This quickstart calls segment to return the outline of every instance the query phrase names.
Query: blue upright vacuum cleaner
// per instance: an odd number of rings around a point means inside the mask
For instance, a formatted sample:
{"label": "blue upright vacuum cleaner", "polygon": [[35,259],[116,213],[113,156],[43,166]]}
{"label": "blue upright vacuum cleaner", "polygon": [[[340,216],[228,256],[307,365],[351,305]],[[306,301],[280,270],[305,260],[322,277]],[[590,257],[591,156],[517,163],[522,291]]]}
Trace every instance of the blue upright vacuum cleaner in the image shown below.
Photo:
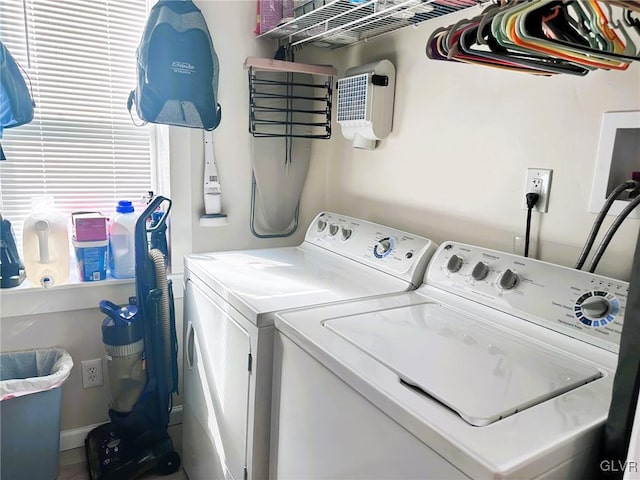
{"label": "blue upright vacuum cleaner", "polygon": [[175,451],[167,431],[172,403],[172,394],[177,391],[178,380],[177,359],[177,344],[172,286],[166,275],[167,254],[166,223],[172,201],[158,195],[152,200],[136,222],[135,233],[135,250],[136,296],[129,299],[129,305],[119,306],[105,300],[100,302],[100,310],[107,315],[102,325],[103,340],[107,356],[112,401],[109,415],[111,422],[93,429],[84,441],[91,480],[131,480],[151,471],[161,475],[167,475],[177,471],[180,465],[180,457]]}

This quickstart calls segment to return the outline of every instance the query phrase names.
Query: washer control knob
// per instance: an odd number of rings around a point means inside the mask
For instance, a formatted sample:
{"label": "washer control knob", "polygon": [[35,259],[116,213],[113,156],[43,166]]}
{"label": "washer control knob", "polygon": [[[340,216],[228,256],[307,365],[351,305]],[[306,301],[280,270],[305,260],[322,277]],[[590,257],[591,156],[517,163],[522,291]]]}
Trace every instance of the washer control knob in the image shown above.
{"label": "washer control knob", "polygon": [[325,230],[327,226],[327,222],[321,218],[317,220],[316,228],[317,232],[321,232]]}
{"label": "washer control knob", "polygon": [[593,319],[605,317],[609,311],[611,306],[609,301],[605,298],[600,296],[593,296],[584,300],[581,305],[582,311],[586,316]]}
{"label": "washer control knob", "polygon": [[383,255],[389,251],[391,247],[391,242],[389,238],[386,238],[379,241],[376,246],[376,250],[378,254]]}
{"label": "washer control knob", "polygon": [[474,267],[471,273],[472,278],[477,281],[480,281],[486,278],[489,272],[489,268],[486,264],[482,262],[478,262]]}
{"label": "washer control knob", "polygon": [[449,259],[447,263],[446,267],[449,272],[454,273],[458,272],[462,267],[463,266],[463,262],[462,258],[454,254]]}
{"label": "washer control knob", "polygon": [[499,285],[502,289],[507,290],[512,289],[517,286],[519,279],[518,275],[510,269],[506,269],[503,273],[499,281]]}
{"label": "washer control knob", "polygon": [[341,232],[341,236],[342,240],[348,240],[351,236],[353,232],[351,229],[346,228],[342,227]]}
{"label": "washer control knob", "polygon": [[329,235],[331,236],[335,236],[338,232],[340,228],[339,225],[334,224],[330,224],[332,225],[329,225]]}

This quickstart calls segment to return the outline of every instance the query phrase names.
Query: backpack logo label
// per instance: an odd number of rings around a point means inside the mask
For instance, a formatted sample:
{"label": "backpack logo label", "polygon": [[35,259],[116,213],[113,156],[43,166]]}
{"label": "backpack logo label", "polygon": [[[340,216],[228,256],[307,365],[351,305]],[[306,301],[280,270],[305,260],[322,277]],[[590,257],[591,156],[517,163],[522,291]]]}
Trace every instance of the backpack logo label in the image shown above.
{"label": "backpack logo label", "polygon": [[178,73],[190,75],[195,72],[195,67],[189,63],[187,62],[173,61],[171,67],[174,72],[174,73]]}

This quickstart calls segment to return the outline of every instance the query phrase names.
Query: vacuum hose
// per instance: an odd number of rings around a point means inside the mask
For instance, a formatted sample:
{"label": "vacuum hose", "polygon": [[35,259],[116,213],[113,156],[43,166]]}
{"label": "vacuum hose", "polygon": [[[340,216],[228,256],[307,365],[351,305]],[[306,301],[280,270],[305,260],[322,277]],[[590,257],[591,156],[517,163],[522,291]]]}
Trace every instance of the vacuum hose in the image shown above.
{"label": "vacuum hose", "polygon": [[150,249],[149,254],[155,266],[156,288],[160,289],[162,294],[160,300],[159,313],[160,311],[160,325],[162,332],[166,378],[168,391],[172,391],[174,389],[172,372],[170,367],[172,363],[171,334],[171,316],[169,298],[169,292],[164,253],[158,249]]}

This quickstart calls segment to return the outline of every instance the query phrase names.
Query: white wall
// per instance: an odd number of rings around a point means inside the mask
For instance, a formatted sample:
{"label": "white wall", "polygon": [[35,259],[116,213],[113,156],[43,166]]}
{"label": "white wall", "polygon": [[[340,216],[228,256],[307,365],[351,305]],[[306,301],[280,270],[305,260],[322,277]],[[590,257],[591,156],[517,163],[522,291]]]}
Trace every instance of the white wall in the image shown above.
{"label": "white wall", "polygon": [[[342,75],[347,68],[384,58],[390,59],[397,68],[396,98],[392,134],[373,152],[352,149],[336,125],[334,137],[328,145],[314,144],[314,162],[327,161],[326,193],[327,209],[399,227],[427,236],[438,242],[452,239],[510,251],[514,234],[523,235],[526,212],[521,209],[526,168],[531,167],[553,168],[553,180],[548,214],[534,216],[534,232],[539,229],[540,259],[573,267],[596,215],[587,212],[603,111],[640,110],[640,63],[636,62],[626,72],[598,70],[583,77],[564,75],[546,78],[478,66],[428,60],[424,52],[427,38],[436,27],[451,24],[469,15],[463,12],[367,42],[333,51],[333,63]],[[596,272],[625,280],[629,279],[633,250],[638,234],[639,220],[628,219],[616,235]],[[305,58],[314,61],[316,53],[303,51]],[[609,217],[600,231],[602,235],[614,217]]]}

